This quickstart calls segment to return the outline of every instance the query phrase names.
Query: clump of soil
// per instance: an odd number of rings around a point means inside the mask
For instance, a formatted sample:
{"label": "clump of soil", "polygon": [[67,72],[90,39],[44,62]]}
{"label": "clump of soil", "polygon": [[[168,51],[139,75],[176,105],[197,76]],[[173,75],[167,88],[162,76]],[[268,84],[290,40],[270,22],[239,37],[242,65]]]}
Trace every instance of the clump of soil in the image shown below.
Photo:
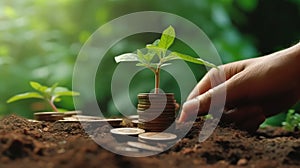
{"label": "clump of soil", "polygon": [[[230,126],[218,126],[210,137],[205,142],[198,142],[199,131],[202,126],[201,120],[195,123],[188,134],[167,151],[155,156],[138,158],[128,157],[118,155],[105,150],[95,143],[85,132],[83,127],[96,127],[92,125],[86,126],[79,123],[41,122],[31,122],[26,119],[12,115],[0,120],[0,168],[20,168],[18,167],[51,168],[64,167],[68,168],[91,167],[99,167],[103,166],[111,168],[118,167],[126,168],[143,167],[149,168],[170,167],[261,167],[300,167],[300,132],[288,132],[279,128],[268,128],[260,130],[256,134],[251,134],[234,128]],[[109,133],[109,128],[104,125],[94,129],[95,132],[101,132],[98,138],[107,138],[107,143],[114,143],[114,138]]]}

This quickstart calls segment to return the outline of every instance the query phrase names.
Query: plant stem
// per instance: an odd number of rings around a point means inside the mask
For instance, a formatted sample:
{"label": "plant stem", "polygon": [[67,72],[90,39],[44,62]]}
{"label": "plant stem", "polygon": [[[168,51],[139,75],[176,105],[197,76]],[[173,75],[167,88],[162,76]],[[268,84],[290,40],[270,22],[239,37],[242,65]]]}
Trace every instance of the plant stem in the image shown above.
{"label": "plant stem", "polygon": [[58,112],[58,110],[54,104],[51,100],[48,100],[48,102],[51,107],[53,111]]}
{"label": "plant stem", "polygon": [[158,94],[159,92],[160,77],[160,68],[157,68],[155,72],[155,93]]}

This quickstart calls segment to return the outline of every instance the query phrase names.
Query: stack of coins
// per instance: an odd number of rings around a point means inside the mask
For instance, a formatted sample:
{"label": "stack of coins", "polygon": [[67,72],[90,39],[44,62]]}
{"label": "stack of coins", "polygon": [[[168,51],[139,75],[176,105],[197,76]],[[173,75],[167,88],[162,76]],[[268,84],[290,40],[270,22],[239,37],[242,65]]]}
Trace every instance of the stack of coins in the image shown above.
{"label": "stack of coins", "polygon": [[174,94],[172,93],[166,93],[168,94],[160,93],[157,94],[153,93],[142,93],[138,95],[138,103],[137,112],[139,116],[139,120],[138,127],[143,129],[147,131],[158,132],[164,131],[164,130],[168,128],[174,123],[175,119],[176,101],[174,98]]}

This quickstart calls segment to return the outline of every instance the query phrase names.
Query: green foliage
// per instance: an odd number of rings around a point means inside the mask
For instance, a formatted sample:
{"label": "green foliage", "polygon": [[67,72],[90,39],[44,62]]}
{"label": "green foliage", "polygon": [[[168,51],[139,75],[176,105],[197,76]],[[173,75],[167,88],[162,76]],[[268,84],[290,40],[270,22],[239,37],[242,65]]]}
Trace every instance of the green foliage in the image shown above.
{"label": "green foliage", "polygon": [[158,69],[164,66],[170,65],[169,61],[179,59],[194,63],[199,64],[205,65],[209,67],[216,67],[214,64],[210,63],[199,58],[195,58],[191,56],[183,54],[176,52],[169,52],[168,49],[173,43],[176,36],[174,28],[171,26],[164,30],[161,36],[161,38],[156,40],[151,44],[146,45],[146,50],[148,51],[144,54],[139,48],[136,53],[128,53],[120,55],[115,57],[115,60],[118,64],[119,62],[134,61],[138,61],[137,66],[143,66],[148,68],[154,72]]}
{"label": "green foliage", "polygon": [[57,82],[50,87],[41,85],[40,83],[36,82],[30,82],[31,87],[38,92],[28,92],[16,95],[8,99],[7,102],[8,103],[14,102],[19,100],[35,98],[38,99],[42,99],[46,101],[51,107],[54,111],[58,111],[57,107],[55,106],[54,102],[59,102],[61,101],[60,97],[65,96],[77,96],[80,94],[77,92],[71,91],[64,87],[59,87]]}
{"label": "green foliage", "polygon": [[213,64],[203,60],[199,58],[195,58],[191,56],[183,54],[176,52],[169,52],[168,49],[173,43],[176,36],[174,28],[171,26],[164,30],[161,36],[161,38],[156,40],[151,44],[146,45],[146,53],[143,53],[139,48],[136,53],[128,53],[120,55],[115,57],[115,61],[118,63],[121,62],[125,62],[138,61],[137,66],[141,66],[146,67],[153,71],[156,77],[156,82],[155,86],[157,92],[158,91],[160,78],[159,79],[160,68],[164,66],[171,65],[171,63],[167,63],[170,61],[179,59],[194,63],[199,64],[205,65],[211,67],[215,67],[217,66]]}
{"label": "green foliage", "polygon": [[[48,85],[58,81],[65,86],[71,87],[73,66],[81,47],[93,32],[102,25],[113,19],[126,14],[139,11],[160,11],[172,13],[181,16],[194,23],[204,31],[214,44],[224,63],[257,56],[261,54],[257,49],[258,42],[271,45],[269,51],[279,50],[270,44],[281,42],[283,37],[289,39],[291,36],[295,38],[299,37],[299,29],[294,21],[300,19],[295,15],[291,15],[289,7],[280,6],[280,18],[285,20],[284,24],[277,20],[272,19],[279,25],[283,25],[281,29],[274,34],[273,29],[267,29],[270,35],[277,34],[275,41],[273,37],[265,38],[266,30],[261,30],[262,27],[268,28],[268,23],[248,25],[249,15],[256,16],[264,15],[273,16],[273,12],[278,14],[274,1],[263,1],[269,7],[267,11],[263,8],[259,11],[255,11],[262,1],[254,0],[190,0],[166,1],[169,5],[162,5],[161,0],[144,1],[138,0],[88,0],[64,0],[48,1],[38,0],[0,0],[0,75],[0,116],[14,113],[27,117],[32,117],[31,111],[35,110],[35,102],[29,105],[30,101],[20,102],[16,105],[4,103],[10,96],[29,89],[27,82],[31,80],[40,81]],[[109,51],[99,66],[100,71],[95,82],[97,99],[103,111],[114,112],[114,105],[110,93],[110,79],[114,71],[115,65],[113,56],[143,47],[146,34],[137,35],[122,40]],[[152,74],[145,71],[143,76],[145,80],[136,80],[135,89],[137,85],[141,91],[151,87]],[[162,76],[167,80],[161,81],[161,88],[165,90],[176,90],[175,92],[180,92],[175,84],[170,85],[171,78],[162,71]],[[172,46],[173,51],[180,51],[188,55],[196,54],[183,43],[176,41]],[[200,71],[197,65],[189,64],[199,81],[205,71]],[[63,98],[63,102],[57,103],[58,106],[73,108],[71,99]],[[254,31],[259,33],[240,32],[240,26],[245,26]],[[288,0],[280,3],[292,2],[294,6],[300,6],[299,0]],[[152,38],[147,38],[149,42],[158,38],[149,33]],[[177,21],[165,20],[163,22],[170,24]],[[288,40],[285,46],[292,41]]]}
{"label": "green foliage", "polygon": [[283,112],[278,114],[267,118],[260,126],[262,128],[269,126],[278,127],[282,126],[282,122],[285,121],[286,115],[286,114],[287,113]]}
{"label": "green foliage", "polygon": [[[155,41],[153,45],[163,49],[168,49],[173,43],[176,35],[175,32],[174,28],[171,26],[168,27],[168,28],[164,30],[160,39]],[[158,44],[156,46],[156,44],[158,40]]]}
{"label": "green foliage", "polygon": [[288,111],[285,121],[282,124],[284,128],[290,131],[294,131],[295,129],[299,130],[300,128],[300,114],[295,112],[296,111],[292,109]]}

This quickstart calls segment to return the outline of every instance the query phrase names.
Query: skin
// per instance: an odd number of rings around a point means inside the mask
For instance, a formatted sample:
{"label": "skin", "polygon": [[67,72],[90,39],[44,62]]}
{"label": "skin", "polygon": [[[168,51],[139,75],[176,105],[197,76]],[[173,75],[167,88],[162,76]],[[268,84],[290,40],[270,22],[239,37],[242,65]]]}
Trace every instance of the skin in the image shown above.
{"label": "skin", "polygon": [[[212,94],[218,94],[225,90],[226,92],[225,109],[222,118],[225,121],[233,122],[238,126],[251,132],[256,131],[261,123],[268,117],[277,114],[290,107],[300,100],[300,43],[284,50],[261,57],[244,60],[223,65],[218,68],[220,69],[212,69],[207,73],[191,92],[183,106],[179,121],[180,122],[188,121],[191,116],[195,115],[194,113],[201,115],[206,115],[210,107],[211,98]],[[224,73],[226,79],[222,79],[222,72],[224,77]],[[215,83],[213,88],[211,83]],[[218,106],[218,102],[214,105]]]}

